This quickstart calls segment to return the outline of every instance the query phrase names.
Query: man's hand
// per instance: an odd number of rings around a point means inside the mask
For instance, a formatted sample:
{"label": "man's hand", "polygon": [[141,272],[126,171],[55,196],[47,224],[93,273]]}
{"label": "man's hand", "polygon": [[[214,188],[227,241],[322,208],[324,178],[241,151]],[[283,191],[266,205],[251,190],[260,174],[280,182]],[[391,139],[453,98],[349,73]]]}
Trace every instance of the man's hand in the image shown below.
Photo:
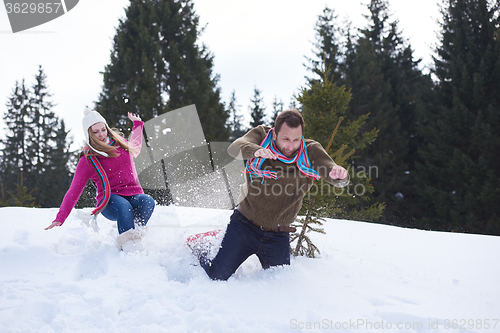
{"label": "man's hand", "polygon": [[44,229],[47,230],[51,229],[56,226],[61,226],[62,224],[61,222],[55,221],[50,224],[52,225],[50,225],[46,228]]}
{"label": "man's hand", "polygon": [[129,112],[128,114],[128,118],[132,121],[139,120],[137,121],[141,121],[141,119],[139,115],[133,114]]}
{"label": "man's hand", "polygon": [[279,157],[269,149],[262,148],[255,151],[254,156],[256,157],[275,160]]}
{"label": "man's hand", "polygon": [[337,180],[345,179],[347,176],[347,170],[344,168],[338,165],[335,165],[332,169],[329,174],[330,178]]}

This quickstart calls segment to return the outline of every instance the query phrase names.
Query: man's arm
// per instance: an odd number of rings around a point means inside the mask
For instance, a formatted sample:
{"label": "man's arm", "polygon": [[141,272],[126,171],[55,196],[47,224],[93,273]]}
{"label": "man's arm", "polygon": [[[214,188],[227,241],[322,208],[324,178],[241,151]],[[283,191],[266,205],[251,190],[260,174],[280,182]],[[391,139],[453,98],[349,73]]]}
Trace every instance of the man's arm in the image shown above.
{"label": "man's arm", "polygon": [[346,169],[336,164],[324,149],[318,142],[312,141],[307,146],[309,156],[313,169],[317,171],[324,180],[336,187],[344,187],[348,185],[350,181],[350,177]]}
{"label": "man's arm", "polygon": [[263,126],[259,126],[254,128],[249,131],[243,136],[235,140],[228,148],[228,152],[233,158],[243,160],[247,160],[256,157],[272,158],[271,156],[264,154],[260,151],[256,156],[256,151],[263,150],[260,144],[264,139],[267,133],[268,128]]}

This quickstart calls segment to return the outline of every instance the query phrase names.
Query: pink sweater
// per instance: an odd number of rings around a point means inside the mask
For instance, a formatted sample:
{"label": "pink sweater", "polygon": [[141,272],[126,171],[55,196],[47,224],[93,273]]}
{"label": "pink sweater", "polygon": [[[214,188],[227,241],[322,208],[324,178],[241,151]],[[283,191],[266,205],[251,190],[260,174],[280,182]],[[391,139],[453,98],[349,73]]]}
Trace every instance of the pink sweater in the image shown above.
{"label": "pink sweater", "polygon": [[[120,147],[115,151],[120,155],[112,158],[99,155],[97,157],[104,170],[105,170],[110,184],[112,194],[117,194],[125,196],[130,196],[144,193],[138,179],[137,172],[133,160],[133,155]],[[78,201],[89,179],[93,181],[97,188],[97,194],[96,199],[98,204],[102,201],[104,196],[104,190],[95,169],[86,157],[82,156],[79,161],[71,185],[64,198],[58,213],[54,221],[64,222]],[[143,121],[134,121],[132,130],[130,143],[136,147],[141,148],[142,140]]]}

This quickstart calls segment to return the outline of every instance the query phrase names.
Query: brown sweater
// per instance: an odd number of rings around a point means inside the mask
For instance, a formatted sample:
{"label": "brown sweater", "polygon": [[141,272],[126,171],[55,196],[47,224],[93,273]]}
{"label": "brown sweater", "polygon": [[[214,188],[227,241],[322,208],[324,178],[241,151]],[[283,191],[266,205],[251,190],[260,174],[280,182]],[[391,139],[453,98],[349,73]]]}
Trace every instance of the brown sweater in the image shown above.
{"label": "brown sweater", "polygon": [[[262,169],[277,171],[278,179],[264,179],[246,174],[246,183],[240,186],[239,205],[238,209],[249,219],[257,225],[267,227],[288,226],[295,220],[302,205],[302,200],[313,185],[313,178],[308,178],[301,173],[295,163],[287,164],[277,160],[266,159],[262,165]],[[343,180],[333,180],[328,175],[335,163],[320,144],[313,140],[306,139],[305,142],[312,168],[318,172],[323,180],[337,187],[343,187],[349,185],[349,175]],[[234,141],[228,148],[228,152],[233,158],[247,160],[254,157],[254,152],[263,147],[259,146],[271,128],[266,126],[257,126],[242,137]]]}

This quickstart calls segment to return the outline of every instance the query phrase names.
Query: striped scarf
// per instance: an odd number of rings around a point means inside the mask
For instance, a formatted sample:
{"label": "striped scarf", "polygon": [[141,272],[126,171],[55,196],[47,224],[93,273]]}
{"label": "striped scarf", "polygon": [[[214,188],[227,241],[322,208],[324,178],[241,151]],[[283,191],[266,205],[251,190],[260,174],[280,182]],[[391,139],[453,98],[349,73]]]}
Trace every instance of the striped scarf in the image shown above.
{"label": "striped scarf", "polygon": [[[271,138],[275,128],[271,128],[266,136],[260,145],[262,148],[269,149],[278,156],[278,160],[284,163],[289,164],[296,163],[297,167],[300,171],[303,174],[307,177],[319,180],[321,177],[314,169],[310,168],[311,164],[309,158],[304,138],[302,136],[301,144],[297,153],[293,158],[289,158],[282,154],[277,147],[275,141]],[[277,179],[277,172],[275,171],[261,169],[263,163],[265,159],[263,158],[250,158],[246,164],[246,169],[250,176],[251,181],[252,179],[252,175],[258,177],[263,177],[262,182],[266,179]]]}
{"label": "striped scarf", "polygon": [[[100,180],[104,190],[104,198],[98,206],[93,210],[91,214],[94,215],[94,219],[103,210],[104,210],[110,199],[111,194],[111,190],[110,185],[108,178],[104,169],[97,158],[97,155],[89,154],[88,156],[89,160],[95,169],[98,176]],[[107,145],[112,145],[116,142],[108,136],[107,141]],[[89,151],[91,148],[85,148],[84,151]]]}

